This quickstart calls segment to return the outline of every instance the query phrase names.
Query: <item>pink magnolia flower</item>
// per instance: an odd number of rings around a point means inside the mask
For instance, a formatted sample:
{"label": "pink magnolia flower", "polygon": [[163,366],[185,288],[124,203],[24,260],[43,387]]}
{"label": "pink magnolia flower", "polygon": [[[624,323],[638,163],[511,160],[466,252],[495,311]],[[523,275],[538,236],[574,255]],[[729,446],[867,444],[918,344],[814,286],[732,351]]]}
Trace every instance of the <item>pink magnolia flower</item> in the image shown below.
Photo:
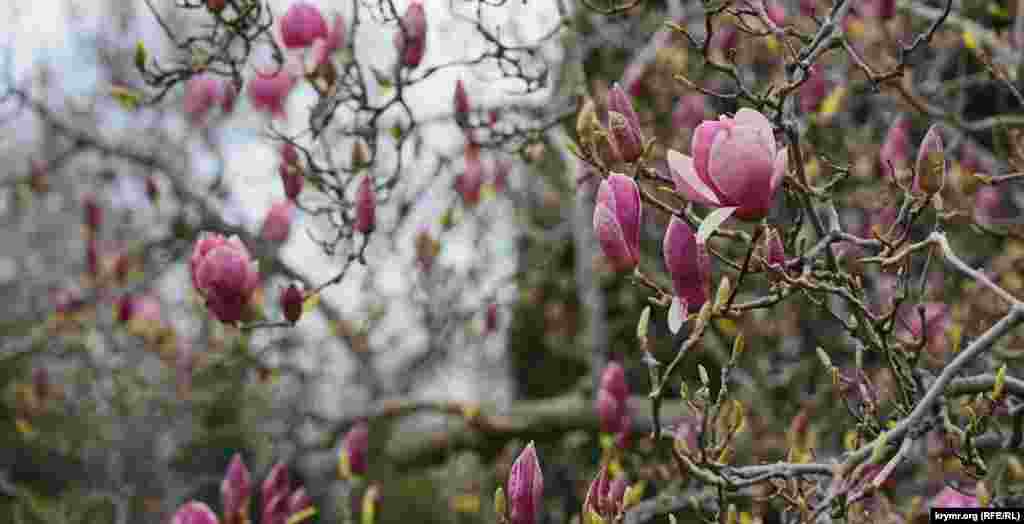
{"label": "pink magnolia flower", "polygon": [[400,22],[400,27],[394,38],[394,44],[399,53],[400,64],[410,68],[418,67],[425,53],[426,35],[427,29],[425,13],[422,0],[412,0],[405,14]]}
{"label": "pink magnolia flower", "polygon": [[456,180],[456,189],[461,196],[465,204],[470,207],[474,206],[479,202],[484,175],[483,171],[484,167],[480,158],[479,146],[468,142],[465,148],[464,158],[465,160],[465,170]]}
{"label": "pink magnolia flower", "polygon": [[694,230],[686,223],[673,215],[663,241],[663,250],[665,263],[672,278],[674,291],[677,297],[685,301],[690,312],[699,311],[708,298],[708,287],[710,280],[710,272],[708,255],[704,245],[698,243]]}
{"label": "pink magnolia flower", "polygon": [[280,20],[280,28],[282,41],[286,48],[300,48],[309,47],[316,38],[326,38],[328,34],[327,24],[319,10],[314,6],[304,2],[297,2],[291,5]]}
{"label": "pink magnolia flower", "polygon": [[279,299],[279,304],[286,319],[293,324],[299,320],[303,312],[303,303],[304,299],[302,291],[293,283],[286,288],[282,289]]}
{"label": "pink magnolia flower", "polygon": [[540,513],[543,495],[543,476],[534,445],[531,441],[520,454],[513,464],[509,476],[506,489],[508,499],[509,524],[537,524],[540,520]]}
{"label": "pink magnolia flower", "polygon": [[269,112],[274,118],[283,118],[285,114],[285,101],[295,84],[295,78],[292,72],[285,66],[275,71],[271,70],[257,71],[254,77],[249,81],[248,90],[251,102],[254,110],[263,110]]}
{"label": "pink magnolia flower", "polygon": [[947,162],[945,161],[944,148],[939,125],[934,123],[928,130],[919,147],[915,167],[914,189],[930,195],[941,191],[944,186],[947,173]]}
{"label": "pink magnolia flower", "polygon": [[283,492],[276,495],[268,501],[263,504],[262,513],[260,524],[286,524],[287,520],[290,515],[288,505],[290,492]]}
{"label": "pink magnolia flower", "polygon": [[617,271],[629,270],[635,268],[639,262],[640,250],[640,230],[642,222],[642,208],[638,186],[633,179],[625,175],[614,173],[602,182],[598,189],[593,220],[593,226],[605,256]]}
{"label": "pink magnolia flower", "polygon": [[600,516],[607,522],[613,522],[623,510],[624,497],[627,486],[625,478],[620,475],[611,480],[607,464],[603,464],[597,475],[590,484],[583,506],[583,515],[591,511]]}
{"label": "pink magnolia flower", "polygon": [[341,475],[346,478],[352,475],[363,475],[367,472],[368,462],[369,434],[369,427],[366,422],[359,422],[350,429],[344,438],[339,451],[341,455],[339,464],[341,465]]}
{"label": "pink magnolia flower", "polygon": [[824,74],[822,67],[818,65],[813,65],[810,69],[808,78],[800,87],[800,102],[801,110],[805,113],[809,113],[813,112],[827,95],[829,86]]}
{"label": "pink magnolia flower", "polygon": [[275,203],[269,209],[262,227],[261,236],[266,240],[278,243],[285,242],[289,236],[293,210],[291,202],[286,200]]}
{"label": "pink magnolia flower", "polygon": [[453,98],[454,113],[456,122],[461,126],[466,126],[469,122],[470,102],[462,80],[460,78],[456,83]]}
{"label": "pink magnolia flower", "polygon": [[962,493],[951,487],[947,486],[929,502],[930,508],[980,508],[981,506],[979,502],[975,496],[970,496]]}
{"label": "pink magnolia flower", "polygon": [[187,81],[184,102],[184,111],[189,117],[193,124],[199,125],[203,122],[210,110],[219,105],[225,113],[230,113],[233,107],[235,95],[234,85],[209,73],[204,72],[193,76]]}
{"label": "pink magnolia flower", "polygon": [[940,302],[929,302],[924,305],[924,326],[922,327],[921,317],[916,307],[909,307],[901,310],[900,321],[897,325],[897,333],[905,338],[911,336],[916,340],[927,337],[927,349],[933,356],[940,356],[944,354],[950,349],[946,334],[948,328],[951,322],[951,313],[948,305]]}
{"label": "pink magnolia flower", "polygon": [[261,485],[261,502],[264,508],[264,515],[266,515],[266,508],[272,504],[276,498],[286,501],[291,491],[291,485],[290,474],[286,464],[282,462],[278,462],[270,470]]}
{"label": "pink magnolia flower", "polygon": [[304,487],[300,487],[293,492],[289,497],[287,503],[287,511],[289,516],[295,515],[312,506],[312,500],[308,495]]}
{"label": "pink magnolia flower", "polygon": [[764,7],[765,5],[765,11],[770,21],[780,28],[785,23],[786,13],[783,5],[775,1],[765,0]]}
{"label": "pink magnolia flower", "polygon": [[628,430],[628,402],[629,394],[628,385],[625,379],[625,371],[620,363],[612,361],[606,367],[602,374],[596,401],[596,408],[602,432],[613,434],[618,434]]}
{"label": "pink magnolia flower", "polygon": [[221,503],[225,524],[248,524],[248,509],[251,496],[252,482],[250,473],[243,460],[240,453],[235,453],[227,469],[224,477],[220,485]]}
{"label": "pink magnolia flower", "polygon": [[244,309],[249,303],[259,283],[259,275],[256,262],[252,260],[248,250],[236,235],[227,240],[220,234],[203,233],[197,241],[190,259],[190,267],[194,287],[205,300],[207,306],[220,321],[226,323],[234,323],[240,321]]}
{"label": "pink magnolia flower", "polygon": [[644,145],[639,119],[628,96],[616,82],[608,96],[609,127],[611,132],[610,136],[614,141],[616,148],[624,162],[633,162],[642,155]]}
{"label": "pink magnolia flower", "polygon": [[976,192],[974,198],[974,216],[976,221],[983,226],[990,227],[1001,227],[1019,222],[1019,213],[1005,199],[1006,193],[995,187],[986,185]]}
{"label": "pink magnolia flower", "polygon": [[369,175],[365,175],[359,186],[356,196],[356,217],[354,225],[354,230],[365,235],[373,231],[375,227],[376,210],[376,196],[374,182],[373,178]]}
{"label": "pink magnolia flower", "polygon": [[893,168],[897,171],[906,167],[908,162],[910,147],[910,133],[911,121],[907,118],[902,116],[894,120],[886,136],[880,151],[879,158],[881,173],[891,176]]}
{"label": "pink magnolia flower", "polygon": [[742,220],[757,220],[766,216],[771,207],[775,192],[787,170],[787,153],[785,147],[777,147],[771,124],[765,116],[755,110],[743,108],[732,118],[723,116],[718,120],[703,121],[694,132],[691,147],[692,158],[672,150],[667,152],[667,159],[677,190],[693,201],[715,207],[736,207],[735,215]]}
{"label": "pink magnolia flower", "polygon": [[171,518],[171,524],[219,524],[216,514],[204,503],[195,501],[190,501],[179,508]]}
{"label": "pink magnolia flower", "polygon": [[705,119],[706,113],[707,101],[703,94],[691,94],[682,97],[677,103],[672,116],[672,124],[675,129],[692,129],[698,126]]}

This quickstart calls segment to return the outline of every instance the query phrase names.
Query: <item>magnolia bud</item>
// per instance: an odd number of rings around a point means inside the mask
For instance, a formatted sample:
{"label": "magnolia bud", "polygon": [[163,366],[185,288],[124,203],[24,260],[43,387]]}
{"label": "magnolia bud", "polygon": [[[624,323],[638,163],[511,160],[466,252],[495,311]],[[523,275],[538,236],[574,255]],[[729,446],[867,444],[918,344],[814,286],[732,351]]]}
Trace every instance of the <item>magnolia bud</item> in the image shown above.
{"label": "magnolia bud", "polygon": [[158,202],[160,194],[159,193],[159,187],[154,176],[151,175],[146,177],[145,184],[145,192],[148,199],[154,204]]}
{"label": "magnolia bud", "polygon": [[642,207],[638,184],[629,177],[618,173],[614,173],[600,184],[597,195],[593,221],[594,228],[605,256],[617,271],[632,270],[639,264],[639,251],[640,229],[642,222]]}
{"label": "magnolia bud", "polygon": [[338,466],[340,479],[350,478],[355,475],[365,475],[368,465],[369,428],[366,422],[359,422],[351,428],[345,437],[339,450],[339,461]]}
{"label": "magnolia bud", "polygon": [[426,33],[426,18],[422,0],[413,0],[401,20],[399,29],[394,38],[394,44],[399,54],[400,64],[410,68],[418,67],[425,53]]}
{"label": "magnolia bud", "polygon": [[316,38],[326,38],[328,33],[327,24],[319,10],[315,7],[305,2],[298,2],[291,5],[280,20],[280,27],[282,43],[288,48],[302,48],[311,46]]}
{"label": "magnolia bud", "polygon": [[269,70],[257,71],[252,79],[248,83],[248,91],[253,110],[270,112],[274,118],[284,118],[286,100],[295,84],[295,77],[284,67],[279,68],[275,67]]}
{"label": "magnolia bud", "polygon": [[609,121],[609,127],[619,153],[625,162],[634,162],[644,151],[643,137],[639,119],[628,96],[619,85],[615,84],[609,93],[608,101]]}
{"label": "magnolia bud", "polygon": [[586,148],[591,149],[595,147],[601,137],[605,132],[596,113],[596,108],[593,100],[588,97],[584,101],[579,112],[577,117],[576,128],[577,137],[580,142]]}
{"label": "magnolia bud", "polygon": [[232,458],[220,486],[221,502],[225,524],[248,524],[248,517],[252,483],[250,473],[243,461],[240,453],[236,453]]}
{"label": "magnolia bud", "polygon": [[286,500],[291,491],[291,484],[289,471],[286,464],[279,462],[270,469],[261,486],[261,500],[265,508],[275,497],[280,497],[284,500]]}
{"label": "magnolia bud", "polygon": [[946,165],[939,125],[934,123],[928,130],[919,148],[916,163],[916,177],[918,188],[929,195],[937,193],[942,190],[945,183],[946,173]]}
{"label": "magnolia bud", "polygon": [[480,158],[479,146],[472,143],[467,143],[464,154],[465,164],[464,172],[456,179],[456,189],[461,196],[464,202],[468,207],[472,207],[479,203],[484,175],[482,162]]}
{"label": "magnolia bud", "polygon": [[689,312],[699,311],[708,299],[708,287],[710,280],[710,275],[708,257],[704,246],[698,243],[692,228],[685,222],[673,216],[665,235],[663,243],[663,248],[665,263],[672,277],[674,289],[676,296],[684,300],[688,306]]}
{"label": "magnolia bud", "polygon": [[102,209],[97,202],[96,196],[93,193],[85,196],[83,203],[84,207],[84,223],[89,233],[93,234],[97,232],[102,224],[103,215],[102,213]]}
{"label": "magnolia bud", "polygon": [[205,3],[206,7],[211,11],[215,13],[220,12],[226,5],[226,0],[206,0]]}
{"label": "magnolia bud", "polygon": [[301,167],[297,164],[282,163],[279,167],[279,173],[284,189],[286,197],[291,201],[295,201],[302,190],[305,180],[302,174]]}
{"label": "magnolia bud", "polygon": [[279,299],[279,303],[284,316],[290,323],[295,324],[300,318],[303,312],[303,302],[304,298],[302,293],[295,284],[291,284],[286,288],[282,290]]}
{"label": "magnolia bud", "polygon": [[456,122],[462,127],[468,126],[469,122],[470,103],[462,81],[461,79],[457,81],[454,93],[454,113]]}
{"label": "magnolia bud", "polygon": [[369,175],[366,175],[361,182],[357,191],[356,198],[356,218],[354,226],[355,231],[366,235],[373,231],[375,227],[375,218],[376,198],[373,178]]}
{"label": "magnolia bud", "polygon": [[301,512],[306,509],[312,507],[312,500],[308,495],[304,487],[300,487],[293,492],[289,497],[287,503],[287,511],[289,516],[291,516]]}
{"label": "magnolia bud", "polygon": [[496,303],[490,303],[487,307],[485,318],[485,333],[488,334],[495,332],[498,326],[498,307]]}
{"label": "magnolia bud", "polygon": [[281,201],[272,205],[267,214],[262,227],[261,236],[266,240],[271,242],[280,243],[285,242],[289,237],[292,217],[293,207],[290,201]]}
{"label": "magnolia bud", "polygon": [[190,501],[179,508],[172,517],[170,523],[173,524],[218,524],[218,519],[211,509],[204,503],[194,501]]}
{"label": "magnolia bud", "polygon": [[507,493],[510,524],[536,524],[540,522],[540,513],[543,495],[543,477],[534,445],[532,441],[520,454],[513,464],[509,476],[507,484]]}

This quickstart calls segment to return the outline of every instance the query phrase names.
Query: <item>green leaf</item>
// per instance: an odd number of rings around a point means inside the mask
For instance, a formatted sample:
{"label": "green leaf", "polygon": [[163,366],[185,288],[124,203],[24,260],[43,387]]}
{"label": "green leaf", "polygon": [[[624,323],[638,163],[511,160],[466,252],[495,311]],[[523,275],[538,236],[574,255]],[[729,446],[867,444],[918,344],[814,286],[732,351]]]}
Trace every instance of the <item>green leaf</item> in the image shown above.
{"label": "green leaf", "polygon": [[144,73],[146,68],[147,57],[147,51],[144,44],[142,40],[139,40],[136,45],[134,57],[134,62],[137,69],[140,73]]}
{"label": "green leaf", "polygon": [[124,109],[131,111],[137,109],[141,96],[137,91],[121,86],[113,86],[111,89],[111,95]]}

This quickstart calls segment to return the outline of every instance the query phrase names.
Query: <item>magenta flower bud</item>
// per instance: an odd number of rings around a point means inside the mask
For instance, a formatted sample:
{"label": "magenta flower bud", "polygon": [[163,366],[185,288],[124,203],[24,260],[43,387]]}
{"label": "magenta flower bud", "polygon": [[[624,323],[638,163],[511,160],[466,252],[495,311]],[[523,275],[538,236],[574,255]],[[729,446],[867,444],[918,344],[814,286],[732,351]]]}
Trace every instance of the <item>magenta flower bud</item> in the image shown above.
{"label": "magenta flower bud", "polygon": [[327,34],[325,41],[325,48],[327,53],[333,53],[345,46],[346,30],[345,22],[341,14],[335,13]]}
{"label": "magenta flower bud", "polygon": [[233,85],[209,73],[201,73],[191,77],[187,83],[184,101],[184,110],[193,124],[200,125],[205,119],[210,110],[219,105],[225,114],[232,111],[236,93]]}
{"label": "magenta flower bud", "polygon": [[736,207],[735,216],[744,220],[758,220],[766,216],[772,205],[775,193],[788,168],[786,147],[777,147],[771,124],[765,116],[755,110],[743,108],[732,118],[723,116],[717,121],[711,120],[701,123],[694,131],[691,146],[691,157],[672,150],[667,152],[667,159],[677,190],[689,199],[698,203],[715,207]]}
{"label": "magenta flower bud", "polygon": [[951,321],[951,315],[949,306],[940,302],[929,302],[924,304],[924,323],[922,327],[921,316],[916,307],[910,307],[901,310],[900,320],[897,324],[897,333],[903,337],[912,336],[916,341],[926,336],[928,340],[926,349],[935,356],[942,356],[949,348],[946,333]]}
{"label": "magenta flower bud", "polygon": [[496,303],[488,304],[485,316],[485,333],[488,334],[495,332],[498,327],[498,307]]}
{"label": "magenta flower bud", "polygon": [[612,396],[616,400],[623,403],[629,398],[629,390],[625,375],[625,370],[621,364],[615,361],[610,361],[602,372],[599,389],[608,391]]}
{"label": "magenta flower bud", "polygon": [[625,175],[614,173],[602,182],[598,189],[593,220],[593,226],[605,256],[617,271],[631,270],[639,264],[640,248],[640,229],[642,222],[642,209],[639,188],[633,179]]}
{"label": "magenta flower bud", "polygon": [[492,171],[494,176],[493,183],[494,191],[498,194],[502,193],[508,188],[508,179],[511,169],[511,167],[507,161],[497,158],[495,158],[493,162],[493,167]]}
{"label": "magenta flower bud", "polygon": [[675,129],[692,129],[705,119],[707,102],[704,96],[700,94],[691,94],[682,97],[677,103],[672,116],[672,124]]}
{"label": "magenta flower bud", "polygon": [[626,406],[616,398],[612,393],[604,389],[598,390],[596,405],[601,431],[610,434],[615,434],[621,430],[621,425]]}
{"label": "magenta flower bud", "polygon": [[480,158],[479,146],[470,143],[466,145],[464,154],[465,164],[465,169],[463,174],[459,175],[456,181],[456,190],[461,196],[466,206],[472,207],[479,203],[484,175],[483,171],[484,167]]}
{"label": "magenta flower bud", "polygon": [[690,312],[699,311],[708,297],[707,287],[710,281],[710,274],[708,256],[704,245],[698,243],[692,228],[685,222],[673,216],[666,232],[663,243],[663,250],[665,263],[671,275],[676,296],[685,301]]}
{"label": "magenta flower bud", "polygon": [[261,501],[265,511],[268,506],[271,506],[275,498],[280,498],[283,503],[282,506],[286,505],[287,498],[291,492],[291,485],[290,474],[286,464],[279,462],[270,469],[261,486]]}
{"label": "magenta flower bud", "polygon": [[208,233],[201,236],[194,247],[190,262],[195,289],[205,298],[207,306],[220,321],[226,323],[234,323],[240,321],[244,309],[248,304],[259,282],[259,275],[256,264],[252,259],[248,251],[236,235],[227,240],[222,235]]}
{"label": "magenta flower bud", "polygon": [[279,299],[279,304],[286,319],[293,324],[297,323],[303,312],[303,302],[304,298],[302,293],[295,284],[291,284],[286,288],[281,291]]}
{"label": "magenta flower bud", "polygon": [[612,137],[622,159],[626,162],[633,162],[642,155],[644,145],[642,132],[639,119],[628,96],[616,82],[610,91],[608,97],[609,125]]}
{"label": "magenta flower bud", "polygon": [[295,77],[284,67],[275,71],[257,71],[255,75],[248,83],[248,92],[253,109],[266,111],[276,118],[283,118],[285,114],[285,101],[295,84]]}
{"label": "magenta flower bud", "polygon": [[642,81],[647,70],[647,63],[642,60],[635,60],[629,64],[623,74],[622,80],[622,84],[626,93],[634,97],[641,96],[644,84]]}
{"label": "magenta flower bud", "polygon": [[1000,227],[1013,224],[1019,221],[1019,215],[1014,208],[1005,201],[1005,192],[993,186],[985,186],[976,191],[974,198],[974,216],[976,221],[984,227]]}
{"label": "magenta flower bud", "polygon": [[347,463],[347,474],[358,475],[363,475],[367,472],[368,462],[369,438],[369,425],[365,422],[359,422],[352,427],[346,435],[342,442],[341,451],[344,455]]}
{"label": "magenta flower bud", "polygon": [[425,53],[426,36],[427,28],[424,8],[421,0],[412,0],[405,14],[400,22],[400,27],[394,38],[394,44],[399,53],[400,64],[410,68],[418,67]]}
{"label": "magenta flower bud", "polygon": [[582,514],[587,515],[588,511],[592,511],[607,519],[610,512],[608,507],[609,505],[610,483],[609,476],[607,469],[607,464],[602,464],[601,468],[589,486],[587,494],[585,498]]}
{"label": "magenta flower bud", "polygon": [[373,178],[369,175],[365,175],[359,186],[356,196],[356,216],[354,227],[355,231],[360,233],[366,235],[373,231],[375,227],[376,207],[376,196]]}
{"label": "magenta flower bud", "polygon": [[892,170],[899,170],[907,166],[910,148],[910,131],[911,123],[909,119],[901,116],[894,121],[889,130],[882,145],[879,156],[881,173],[888,175],[893,175]]}
{"label": "magenta flower bud", "polygon": [[316,7],[304,2],[298,2],[291,5],[280,20],[280,27],[282,42],[286,48],[302,48],[309,47],[316,38],[326,38],[328,34],[328,28],[325,20],[320,12]]}
{"label": "magenta flower bud", "polygon": [[296,148],[291,142],[286,142],[282,145],[281,154],[282,163],[286,165],[298,165],[300,159]]}
{"label": "magenta flower bud", "polygon": [[289,516],[294,515],[312,506],[312,500],[308,495],[304,487],[300,487],[293,492],[288,499],[287,506],[287,511]]}
{"label": "magenta flower bud", "polygon": [[102,225],[103,215],[102,208],[100,207],[94,194],[89,194],[84,197],[83,203],[84,209],[84,223],[89,233],[96,233]]}
{"label": "magenta flower bud", "polygon": [[951,487],[947,486],[929,502],[930,508],[980,508],[981,506],[979,502],[975,496],[970,496],[962,493]]}
{"label": "magenta flower bud", "polygon": [[915,168],[915,180],[914,189],[922,191],[929,195],[937,193],[944,187],[947,169],[945,159],[943,143],[939,125],[935,124],[930,127],[920,145],[918,151]]}
{"label": "magenta flower bud", "polygon": [[136,299],[131,295],[126,294],[119,298],[116,305],[116,317],[118,322],[123,323],[129,322],[134,316],[137,308],[136,305]]}
{"label": "magenta flower bud", "polygon": [[816,14],[817,6],[817,0],[800,0],[800,11],[802,15],[808,17],[812,17]]}
{"label": "magenta flower bud", "polygon": [[295,201],[302,190],[305,180],[302,174],[301,167],[297,164],[282,163],[279,167],[279,173],[286,196],[290,201]]}
{"label": "magenta flower bud", "polygon": [[805,113],[809,113],[813,112],[827,95],[829,86],[821,66],[817,65],[813,65],[810,69],[808,78],[800,87],[800,102],[801,110]]}
{"label": "magenta flower bud", "polygon": [[262,226],[261,237],[268,241],[279,243],[285,242],[289,236],[292,217],[293,207],[290,201],[280,201],[272,205],[267,214]]}
{"label": "magenta flower bud", "polygon": [[79,291],[70,289],[62,289],[51,292],[51,300],[54,305],[56,314],[70,314],[82,308],[85,304],[83,299]]}
{"label": "magenta flower bud", "polygon": [[220,485],[221,502],[224,520],[224,524],[248,524],[248,516],[252,485],[250,473],[243,460],[240,453],[235,453],[232,458]]}
{"label": "magenta flower bud", "polygon": [[721,26],[716,29],[712,37],[712,48],[725,52],[735,48],[739,39],[739,33],[735,26],[731,25],[727,25],[725,26]]}
{"label": "magenta flower bud", "polygon": [[94,278],[98,276],[99,272],[99,245],[98,240],[94,237],[90,237],[87,242],[86,251],[86,259],[87,273]]}
{"label": "magenta flower bud", "polygon": [[454,113],[456,122],[462,127],[468,126],[469,121],[470,103],[463,83],[461,79],[458,79],[456,85],[454,92]]}
{"label": "magenta flower bud", "polygon": [[190,501],[179,508],[172,517],[170,523],[173,524],[220,524],[214,512],[205,503],[194,501]]}
{"label": "magenta flower bud", "polygon": [[509,476],[506,489],[509,514],[509,524],[537,524],[540,520],[540,516],[543,494],[543,477],[534,445],[532,441],[520,454],[513,464]]}
{"label": "magenta flower bud", "polygon": [[262,517],[259,524],[286,524],[287,520],[290,515],[288,510],[289,492],[283,492],[276,495],[263,505],[262,512]]}

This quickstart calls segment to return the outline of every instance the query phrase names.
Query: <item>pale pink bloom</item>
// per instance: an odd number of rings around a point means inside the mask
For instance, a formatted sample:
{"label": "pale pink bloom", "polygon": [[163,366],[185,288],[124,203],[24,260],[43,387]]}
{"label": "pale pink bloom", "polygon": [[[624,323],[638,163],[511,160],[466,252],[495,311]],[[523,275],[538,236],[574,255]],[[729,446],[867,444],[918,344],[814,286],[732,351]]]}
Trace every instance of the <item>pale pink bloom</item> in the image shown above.
{"label": "pale pink bloom", "polygon": [[766,117],[755,110],[743,108],[732,118],[723,116],[718,120],[709,120],[700,124],[694,132],[691,145],[691,157],[672,150],[668,150],[667,159],[677,190],[694,202],[715,207],[736,207],[735,215],[742,220],[756,220],[766,216],[772,205],[775,193],[787,169],[787,148],[777,146],[772,126]]}

